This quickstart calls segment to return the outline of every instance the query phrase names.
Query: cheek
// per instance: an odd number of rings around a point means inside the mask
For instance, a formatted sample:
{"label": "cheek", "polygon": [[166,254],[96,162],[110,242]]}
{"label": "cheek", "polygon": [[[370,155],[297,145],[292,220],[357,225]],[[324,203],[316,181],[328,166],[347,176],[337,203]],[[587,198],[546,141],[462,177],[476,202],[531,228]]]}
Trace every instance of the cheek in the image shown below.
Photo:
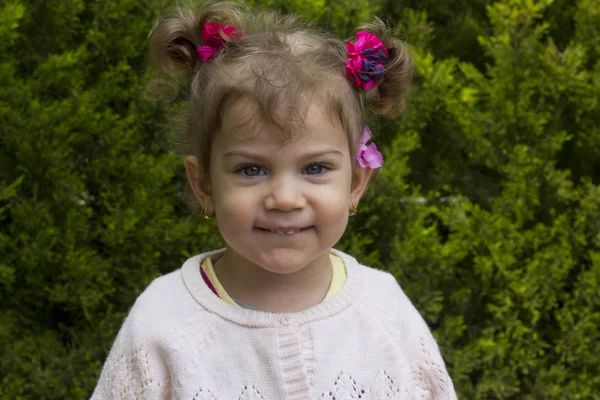
{"label": "cheek", "polygon": [[332,193],[328,196],[323,196],[320,202],[320,212],[324,213],[334,218],[338,218],[344,215],[348,207],[349,201],[349,194],[345,193]]}
{"label": "cheek", "polygon": [[233,196],[228,196],[228,201],[221,201],[215,210],[216,220],[219,232],[224,241],[230,245],[239,242],[248,233],[248,228],[253,225],[253,214],[247,210],[248,205],[236,202]]}
{"label": "cheek", "polygon": [[215,196],[215,211],[219,225],[228,226],[233,226],[234,229],[237,225],[252,223],[254,218],[256,202],[249,196],[247,191],[233,190],[228,190],[221,196]]}
{"label": "cheek", "polygon": [[340,223],[347,224],[348,213],[350,202],[350,185],[344,182],[337,185],[333,185],[323,189],[318,195],[319,199],[318,203],[318,211],[322,219],[327,220],[329,224],[339,226]]}
{"label": "cheek", "polygon": [[328,247],[333,247],[342,237],[346,229],[348,222],[348,201],[347,197],[341,196],[338,195],[335,199],[331,198],[326,203],[321,205],[319,212],[319,220],[318,231],[320,232],[321,240],[327,243]]}
{"label": "cheek", "polygon": [[349,173],[345,173],[341,176],[337,177],[337,179],[329,184],[321,186],[317,192],[321,200],[321,202],[326,204],[328,208],[335,209],[343,209],[350,205],[351,177]]}

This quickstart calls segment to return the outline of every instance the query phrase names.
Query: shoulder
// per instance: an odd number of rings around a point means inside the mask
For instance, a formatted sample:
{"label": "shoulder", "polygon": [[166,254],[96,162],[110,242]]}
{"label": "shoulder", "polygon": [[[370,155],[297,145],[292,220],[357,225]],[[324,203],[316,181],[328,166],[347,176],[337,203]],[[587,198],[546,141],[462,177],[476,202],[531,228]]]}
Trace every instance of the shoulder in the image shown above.
{"label": "shoulder", "polygon": [[180,302],[185,293],[181,284],[180,270],[177,270],[153,280],[137,298],[134,304],[131,308],[122,326],[122,333],[131,337],[132,342],[141,342],[152,341],[157,337],[165,324],[165,320],[170,318],[171,312],[177,309],[176,302]]}
{"label": "shoulder", "polygon": [[354,258],[342,252],[336,251],[336,254],[343,258],[348,270],[349,281],[359,280],[361,293],[359,300],[359,304],[370,313],[377,314],[386,324],[385,325],[392,324],[395,329],[402,328],[408,323],[424,323],[420,315],[395,278],[390,272],[365,265],[361,263]]}
{"label": "shoulder", "polygon": [[383,329],[387,330],[407,357],[423,398],[434,399],[455,399],[456,395],[438,346],[427,324],[392,274],[386,271],[359,264],[362,278],[364,291],[361,297],[361,304],[364,311],[379,320]]}
{"label": "shoulder", "polygon": [[[137,298],[122,326],[124,333],[130,335],[136,342],[159,341],[172,334],[184,321],[189,319],[192,315],[196,318],[205,311],[193,298],[186,287],[182,277],[182,267],[176,270],[155,279],[149,284]],[[184,262],[183,266],[194,262],[200,256],[195,256]]]}
{"label": "shoulder", "polygon": [[174,310],[171,303],[181,296],[178,286],[180,272],[178,270],[154,280],[138,297],[121,327],[103,367],[101,375],[93,395],[92,400],[114,398],[125,396],[132,398],[139,398],[147,396],[160,398],[169,380],[168,369],[162,356],[164,346],[171,334],[168,328],[170,321],[166,320],[170,315],[169,310]]}
{"label": "shoulder", "polygon": [[366,289],[371,291],[375,290],[379,292],[383,291],[387,296],[396,296],[402,291],[399,286],[395,277],[390,272],[361,264],[360,265]]}
{"label": "shoulder", "polygon": [[367,305],[369,309],[375,309],[380,311],[389,316],[399,313],[409,314],[418,313],[398,283],[396,279],[390,272],[365,265],[357,261],[356,262],[360,271],[361,286],[363,291],[361,298]]}

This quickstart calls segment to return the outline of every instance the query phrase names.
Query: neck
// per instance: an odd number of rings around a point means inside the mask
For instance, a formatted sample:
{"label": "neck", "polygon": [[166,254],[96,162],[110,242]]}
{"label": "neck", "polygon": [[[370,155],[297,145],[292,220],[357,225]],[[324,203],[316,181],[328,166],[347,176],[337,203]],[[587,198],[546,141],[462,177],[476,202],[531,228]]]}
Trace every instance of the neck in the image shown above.
{"label": "neck", "polygon": [[303,268],[290,274],[280,274],[271,272],[245,259],[233,251],[228,249],[214,264],[217,277],[229,295],[247,304],[266,312],[296,312],[304,310],[320,303],[328,291],[332,277],[332,269],[328,251],[323,253]]}

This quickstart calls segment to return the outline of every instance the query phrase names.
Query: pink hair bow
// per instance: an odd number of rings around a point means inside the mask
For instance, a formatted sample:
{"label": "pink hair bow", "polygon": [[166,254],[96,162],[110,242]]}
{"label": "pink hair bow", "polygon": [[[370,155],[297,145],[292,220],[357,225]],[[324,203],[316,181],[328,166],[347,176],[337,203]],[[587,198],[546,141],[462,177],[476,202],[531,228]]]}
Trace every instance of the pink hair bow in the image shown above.
{"label": "pink hair bow", "polygon": [[363,130],[362,137],[360,142],[358,151],[357,160],[360,166],[364,168],[367,167],[374,169],[381,167],[383,164],[383,156],[378,150],[374,142],[367,146],[366,144],[372,136],[370,129],[365,125]]}
{"label": "pink hair bow", "polygon": [[388,52],[385,46],[376,35],[365,31],[356,32],[356,42],[347,41],[346,48],[347,53],[350,58],[346,62],[346,71],[347,77],[353,79],[356,86],[365,90],[369,89],[375,86],[378,80],[383,77],[384,71],[384,67],[383,63],[388,60]]}
{"label": "pink hair bow", "polygon": [[205,45],[201,46],[196,49],[198,55],[203,62],[205,62],[213,56],[218,51],[224,48],[231,39],[242,39],[245,35],[245,31],[237,31],[235,27],[231,25],[224,25],[219,22],[209,22],[204,25],[202,35]]}

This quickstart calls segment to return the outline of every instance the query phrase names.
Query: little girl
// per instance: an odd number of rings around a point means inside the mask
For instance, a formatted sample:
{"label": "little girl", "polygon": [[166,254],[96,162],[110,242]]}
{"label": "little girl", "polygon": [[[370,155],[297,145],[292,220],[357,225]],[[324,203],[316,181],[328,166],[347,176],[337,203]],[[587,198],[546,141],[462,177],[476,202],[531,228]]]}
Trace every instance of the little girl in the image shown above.
{"label": "little girl", "polygon": [[192,256],[180,269],[155,280],[137,300],[120,331],[105,364],[92,399],[284,400],[301,399],[456,399],[456,395],[437,346],[427,326],[391,274],[365,266],[347,254],[332,249],[345,231],[349,216],[354,215],[375,168],[384,162],[364,123],[364,107],[368,102],[379,115],[392,116],[401,111],[413,64],[405,48],[379,20],[360,29],[353,40],[346,43],[300,24],[295,18],[271,13],[253,13],[230,3],[213,3],[196,12],[181,7],[157,21],[150,35],[151,62],[159,72],[184,80],[189,89],[189,116],[184,140],[189,149],[184,162],[190,187],[206,218],[215,218],[227,248]]}

